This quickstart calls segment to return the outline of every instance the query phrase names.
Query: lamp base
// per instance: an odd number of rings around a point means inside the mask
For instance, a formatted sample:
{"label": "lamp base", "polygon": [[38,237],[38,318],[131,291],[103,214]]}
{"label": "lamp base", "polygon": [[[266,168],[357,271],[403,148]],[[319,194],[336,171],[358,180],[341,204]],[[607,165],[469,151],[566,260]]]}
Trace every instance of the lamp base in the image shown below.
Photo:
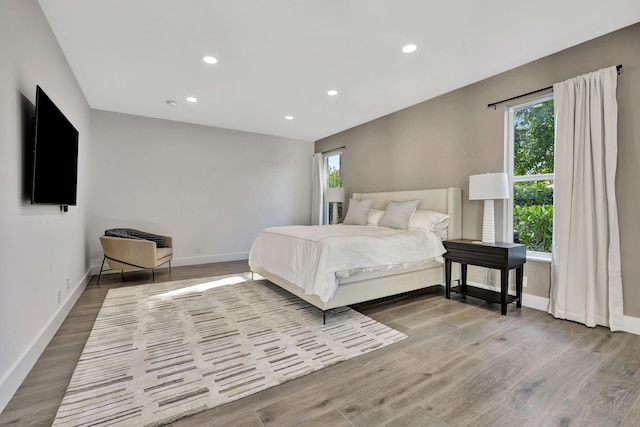
{"label": "lamp base", "polygon": [[495,243],[495,229],[494,206],[494,202],[493,198],[488,200],[484,200],[483,224],[482,229],[482,243],[487,243],[491,244]]}
{"label": "lamp base", "polygon": [[332,202],[332,217],[331,224],[338,224],[338,203],[336,202]]}

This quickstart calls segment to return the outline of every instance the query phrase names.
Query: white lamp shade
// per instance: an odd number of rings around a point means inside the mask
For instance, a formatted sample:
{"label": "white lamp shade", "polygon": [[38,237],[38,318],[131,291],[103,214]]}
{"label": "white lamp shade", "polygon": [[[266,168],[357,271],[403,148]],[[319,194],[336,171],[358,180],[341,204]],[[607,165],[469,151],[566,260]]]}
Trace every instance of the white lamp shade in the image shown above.
{"label": "white lamp shade", "polygon": [[505,199],[509,198],[508,178],[506,173],[487,173],[485,174],[471,175],[469,178],[469,200],[482,200]]}
{"label": "white lamp shade", "polygon": [[330,203],[337,202],[344,202],[345,197],[344,188],[340,187],[334,187],[330,188],[327,188],[325,192],[325,201]]}

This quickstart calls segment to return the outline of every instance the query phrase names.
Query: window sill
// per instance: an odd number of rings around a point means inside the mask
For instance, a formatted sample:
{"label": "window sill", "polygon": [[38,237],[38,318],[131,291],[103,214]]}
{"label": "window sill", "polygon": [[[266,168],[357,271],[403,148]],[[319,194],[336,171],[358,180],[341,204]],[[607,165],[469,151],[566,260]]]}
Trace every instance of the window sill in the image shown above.
{"label": "window sill", "polygon": [[527,255],[526,257],[527,261],[537,262],[544,263],[551,263],[551,255],[550,253],[546,253],[527,251]]}

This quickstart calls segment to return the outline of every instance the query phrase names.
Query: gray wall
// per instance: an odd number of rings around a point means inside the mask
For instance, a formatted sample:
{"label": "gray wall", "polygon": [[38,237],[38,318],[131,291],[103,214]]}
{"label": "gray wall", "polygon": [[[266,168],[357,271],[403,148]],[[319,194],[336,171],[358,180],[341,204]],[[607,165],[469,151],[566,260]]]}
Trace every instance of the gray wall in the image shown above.
{"label": "gray wall", "polygon": [[[171,234],[174,238],[176,265],[247,258],[252,240],[261,227],[295,223],[309,225],[313,142],[302,141],[91,110],[36,0],[1,0],[0,5],[0,235],[4,242],[0,256],[0,412],[15,392],[83,290],[90,276],[99,266],[103,257],[98,238],[105,228],[124,226]],[[36,84],[41,86],[79,131],[78,205],[63,214],[57,206],[31,206],[23,194],[23,150],[25,142],[25,125],[34,111]]]}
{"label": "gray wall", "polygon": [[[640,276],[640,242],[636,220],[640,207],[638,193],[640,174],[640,23],[631,26],[504,73],[351,129],[316,142],[315,151],[319,152],[344,145],[342,169],[346,193],[457,186],[463,188],[463,237],[477,239],[481,236],[482,202],[467,200],[468,175],[504,170],[504,147],[505,106],[500,106],[497,110],[487,109],[487,104],[551,85],[575,76],[622,63],[624,70],[618,81],[619,129],[619,158],[617,180],[617,192],[621,235],[622,269],[624,285],[624,311],[627,316],[640,317],[640,291],[635,279]],[[530,262],[524,267],[529,286],[524,290],[527,294],[548,298],[550,282],[549,263]],[[496,202],[496,238],[503,239],[502,202]]]}
{"label": "gray wall", "polygon": [[292,224],[309,224],[311,203],[310,195],[313,142],[304,141],[93,110],[91,114],[91,192],[89,196],[88,237],[92,264],[98,269],[103,255],[98,238],[107,228],[128,227],[171,235],[174,242],[174,265],[198,264],[248,258],[250,246],[260,229],[269,226]]}
{"label": "gray wall", "polygon": [[[0,411],[4,406],[50,339],[83,289],[87,279],[88,253],[86,245],[85,224],[88,183],[89,132],[90,110],[82,92],[39,7],[35,0],[1,0],[0,5],[0,235],[3,241],[0,256]],[[79,131],[78,190],[78,206],[69,208],[69,213],[61,213],[58,206],[32,206],[23,195],[23,150],[26,136],[25,127],[34,109],[36,85],[40,85]]]}

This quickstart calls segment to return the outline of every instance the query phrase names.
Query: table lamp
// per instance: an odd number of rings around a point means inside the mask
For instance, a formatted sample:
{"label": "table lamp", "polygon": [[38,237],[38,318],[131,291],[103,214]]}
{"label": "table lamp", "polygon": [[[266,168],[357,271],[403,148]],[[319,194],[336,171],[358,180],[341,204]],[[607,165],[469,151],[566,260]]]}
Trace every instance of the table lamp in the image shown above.
{"label": "table lamp", "polygon": [[494,199],[508,199],[509,195],[508,180],[507,173],[487,173],[485,174],[471,175],[469,178],[469,200],[484,200],[483,224],[482,229],[482,243],[495,243],[495,230]]}

